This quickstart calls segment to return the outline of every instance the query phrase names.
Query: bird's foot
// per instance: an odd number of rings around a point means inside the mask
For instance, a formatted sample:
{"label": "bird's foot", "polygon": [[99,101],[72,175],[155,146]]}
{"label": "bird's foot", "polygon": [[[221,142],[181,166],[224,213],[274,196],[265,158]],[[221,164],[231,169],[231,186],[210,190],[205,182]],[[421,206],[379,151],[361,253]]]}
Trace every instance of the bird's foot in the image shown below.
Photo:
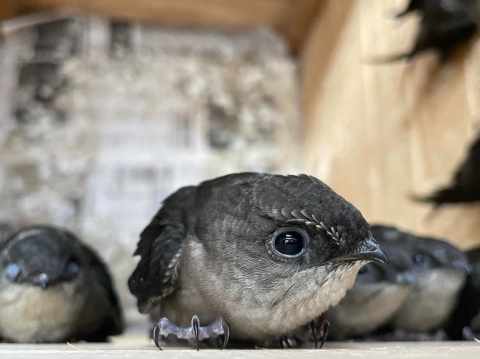
{"label": "bird's foot", "polygon": [[205,339],[222,337],[222,341],[220,349],[226,348],[229,338],[230,331],[227,322],[221,317],[206,327],[201,327],[198,316],[194,315],[191,320],[191,326],[187,328],[181,328],[172,323],[165,317],[161,318],[153,330],[153,338],[156,345],[161,351],[160,340],[162,336],[168,336],[170,333],[180,339],[195,340],[197,351],[199,350],[199,342]]}
{"label": "bird's foot", "polygon": [[312,332],[313,338],[315,345],[315,349],[321,349],[323,346],[327,338],[329,330],[330,325],[328,320],[321,320],[317,321],[313,320],[314,321],[310,322],[310,327]]}
{"label": "bird's foot", "polygon": [[295,346],[298,346],[313,339],[315,345],[315,349],[321,349],[323,346],[327,338],[329,329],[329,323],[327,320],[318,319],[312,320],[309,324],[301,328],[294,336],[294,340],[288,338],[284,335],[280,340],[280,345],[285,348],[289,348],[293,347],[292,342],[295,343]]}
{"label": "bird's foot", "polygon": [[466,340],[478,340],[479,337],[480,339],[480,333],[475,333],[471,328],[467,326],[468,327],[464,327],[462,331],[463,335],[463,338]]}

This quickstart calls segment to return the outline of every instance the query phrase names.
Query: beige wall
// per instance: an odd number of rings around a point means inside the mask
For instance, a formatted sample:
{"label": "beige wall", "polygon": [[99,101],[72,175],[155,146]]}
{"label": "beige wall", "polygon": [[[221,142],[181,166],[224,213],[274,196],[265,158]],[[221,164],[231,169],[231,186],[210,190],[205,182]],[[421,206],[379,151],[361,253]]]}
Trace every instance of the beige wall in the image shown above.
{"label": "beige wall", "polygon": [[319,177],[358,207],[369,221],[393,224],[405,229],[446,238],[466,248],[480,242],[480,205],[463,206],[442,209],[429,218],[430,207],[413,203],[408,197],[414,193],[423,194],[448,183],[452,174],[475,135],[480,118],[480,42],[473,43],[470,51],[458,54],[450,64],[438,68],[434,56],[423,56],[409,65],[403,63],[379,66],[364,64],[368,58],[375,55],[394,53],[409,48],[416,30],[416,18],[400,22],[391,19],[391,14],[404,6],[405,1],[364,0],[326,0],[303,56],[304,111],[307,119],[305,131],[306,171]]}

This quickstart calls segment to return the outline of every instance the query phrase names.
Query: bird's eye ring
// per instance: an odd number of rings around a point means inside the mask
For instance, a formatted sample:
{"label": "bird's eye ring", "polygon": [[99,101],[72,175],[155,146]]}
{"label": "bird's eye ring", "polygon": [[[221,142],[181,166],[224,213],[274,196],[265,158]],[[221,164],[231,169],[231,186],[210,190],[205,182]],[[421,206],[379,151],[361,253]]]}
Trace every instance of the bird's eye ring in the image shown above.
{"label": "bird's eye ring", "polygon": [[277,255],[286,258],[296,258],[301,256],[305,252],[305,248],[309,237],[307,231],[302,228],[298,227],[282,227],[273,233],[271,240],[271,245]]}
{"label": "bird's eye ring", "polygon": [[5,273],[9,280],[15,281],[19,276],[21,272],[21,269],[19,265],[15,263],[9,263],[5,268]]}

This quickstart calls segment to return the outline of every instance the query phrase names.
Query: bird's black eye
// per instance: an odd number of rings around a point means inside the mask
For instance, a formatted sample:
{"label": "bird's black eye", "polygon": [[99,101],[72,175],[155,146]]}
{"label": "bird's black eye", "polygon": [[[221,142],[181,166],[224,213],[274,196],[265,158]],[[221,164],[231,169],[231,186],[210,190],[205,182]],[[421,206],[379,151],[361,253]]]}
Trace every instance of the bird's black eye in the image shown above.
{"label": "bird's black eye", "polygon": [[358,270],[358,275],[360,275],[364,274],[368,272],[368,265],[364,265],[366,266],[361,267],[359,271]]}
{"label": "bird's black eye", "polygon": [[424,265],[426,261],[426,257],[422,254],[420,253],[416,253],[413,257],[413,263],[417,266],[422,266]]}
{"label": "bird's black eye", "polygon": [[6,266],[5,271],[7,278],[13,281],[17,279],[21,272],[21,269],[19,265],[15,263],[11,263]]}
{"label": "bird's black eye", "polygon": [[69,259],[65,265],[64,270],[64,274],[69,277],[73,277],[79,274],[79,266],[76,260],[74,259]]}
{"label": "bird's black eye", "polygon": [[308,237],[308,233],[304,230],[300,228],[291,227],[293,228],[281,228],[274,233],[272,237],[272,241],[277,254],[281,255],[282,257],[293,258],[300,256],[304,251],[305,244]]}

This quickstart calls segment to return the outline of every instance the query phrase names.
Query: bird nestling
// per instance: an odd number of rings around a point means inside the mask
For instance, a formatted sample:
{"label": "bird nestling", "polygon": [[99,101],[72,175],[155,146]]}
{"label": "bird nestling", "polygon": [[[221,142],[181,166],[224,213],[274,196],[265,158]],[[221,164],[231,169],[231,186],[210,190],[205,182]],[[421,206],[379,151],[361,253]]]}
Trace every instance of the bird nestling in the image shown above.
{"label": "bird nestling", "polygon": [[456,47],[469,41],[474,36],[477,31],[480,18],[478,0],[410,0],[407,8],[395,17],[402,18],[407,15],[414,13],[419,13],[421,17],[420,24],[414,46],[410,51],[398,55],[394,55],[380,61],[381,62],[393,62],[401,60],[411,60],[418,55],[429,50],[435,51],[439,56],[442,61],[446,61]]}
{"label": "bird nestling", "polygon": [[424,198],[417,198],[419,201],[431,203],[437,208],[446,204],[471,203],[480,201],[480,137],[471,145],[467,157],[457,170],[451,185],[449,187],[437,190],[432,194]]}
{"label": "bird nestling", "polygon": [[[253,173],[237,173],[204,182],[197,186],[184,187],[167,198],[158,212],[142,233],[135,254],[142,257],[129,280],[129,289],[137,297],[140,313],[148,313],[158,305],[162,317],[154,330],[154,338],[157,345],[160,337],[171,333],[180,338],[198,341],[210,337],[223,337],[222,347],[226,346],[229,335],[234,340],[260,342],[278,340],[293,333],[318,317],[330,306],[336,304],[353,284],[359,268],[371,261],[387,262],[387,257],[372,237],[367,223],[359,211],[322,182],[307,175],[287,176]],[[199,319],[210,326],[200,328]]]}
{"label": "bird nestling", "polygon": [[393,337],[388,339],[409,340],[419,340],[441,338],[446,336],[429,336],[440,330],[443,330],[456,306],[460,292],[471,269],[468,259],[465,254],[455,247],[441,240],[416,236],[400,231],[393,227],[377,226],[372,226],[371,230],[374,237],[383,240],[395,243],[408,253],[413,262],[414,270],[417,280],[416,289],[411,291],[389,324],[400,334],[398,338]]}
{"label": "bird nestling", "polygon": [[336,307],[330,308],[322,317],[331,323],[329,338],[339,341],[350,339],[365,339],[378,329],[387,324],[399,309],[404,301],[416,285],[416,279],[411,258],[401,247],[394,243],[376,239],[389,258],[389,264],[375,263],[370,263],[360,268],[354,285]]}
{"label": "bird nestling", "polygon": [[47,343],[83,340],[90,341],[105,341],[109,335],[121,334],[123,327],[122,315],[110,276],[105,266],[96,254],[77,239],[73,234],[57,228],[42,226],[33,226],[21,230],[11,236],[0,248],[0,338],[7,342],[30,343]]}

